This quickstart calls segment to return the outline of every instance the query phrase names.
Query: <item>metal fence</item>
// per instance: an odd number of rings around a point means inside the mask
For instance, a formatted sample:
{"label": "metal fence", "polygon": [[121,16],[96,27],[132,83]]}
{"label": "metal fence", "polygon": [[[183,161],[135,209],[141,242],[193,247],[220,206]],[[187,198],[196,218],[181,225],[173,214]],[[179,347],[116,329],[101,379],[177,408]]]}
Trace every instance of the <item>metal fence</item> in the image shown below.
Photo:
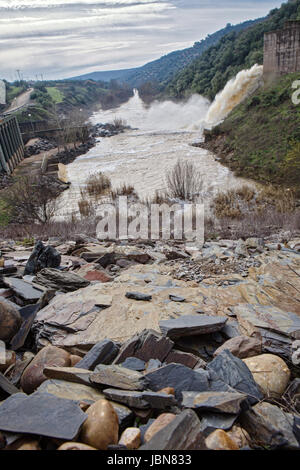
{"label": "metal fence", "polygon": [[4,118],[0,118],[0,171],[3,171],[9,174],[11,174],[16,167],[24,158],[24,146],[18,123],[16,117],[6,117]]}

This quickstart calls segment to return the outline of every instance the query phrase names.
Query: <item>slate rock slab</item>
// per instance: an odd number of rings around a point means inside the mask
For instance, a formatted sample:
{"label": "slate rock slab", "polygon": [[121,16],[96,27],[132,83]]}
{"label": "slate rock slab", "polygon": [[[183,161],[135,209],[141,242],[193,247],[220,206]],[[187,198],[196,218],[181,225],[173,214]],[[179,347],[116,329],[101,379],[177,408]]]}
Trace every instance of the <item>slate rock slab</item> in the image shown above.
{"label": "slate rock slab", "polygon": [[249,403],[253,404],[263,399],[263,395],[255,381],[251,372],[244,362],[240,359],[234,356],[227,350],[225,350],[215,358],[212,362],[207,365],[207,370],[215,373],[219,380],[230,386],[237,391],[248,395]]}
{"label": "slate rock slab", "polygon": [[69,292],[73,292],[77,290],[88,286],[91,282],[72,272],[63,272],[56,269],[46,268],[38,273],[34,279],[34,282],[40,285],[66,293]]}
{"label": "slate rock slab", "polygon": [[137,292],[127,292],[126,295],[127,298],[139,301],[146,301],[148,302],[152,300],[152,296],[150,295],[145,294]]}
{"label": "slate rock slab", "polygon": [[241,410],[241,403],[247,399],[247,395],[242,394],[235,392],[236,393],[224,392],[203,392],[199,393],[195,392],[182,392],[183,397],[182,404],[185,408],[199,409],[200,410],[215,412],[220,412],[226,414],[233,414],[238,415]]}
{"label": "slate rock slab", "polygon": [[118,345],[114,342],[110,340],[104,340],[99,342],[92,347],[88,353],[84,356],[82,360],[77,363],[75,367],[82,369],[94,370],[97,365],[100,364],[108,365],[112,363],[119,351]]}
{"label": "slate rock slab", "polygon": [[175,395],[178,401],[181,401],[183,391],[194,391],[203,392],[209,390],[209,382],[208,378],[209,376],[207,372],[203,370],[196,372],[183,365],[177,364],[169,364],[154,371],[147,373],[144,375],[148,388],[153,391],[158,391],[167,387],[173,387],[175,390]]}
{"label": "slate rock slab", "polygon": [[129,369],[137,371],[144,371],[146,366],[146,363],[140,359],[132,357],[128,357],[130,358],[126,358],[126,359],[121,365],[126,368]]}
{"label": "slate rock slab", "polygon": [[222,413],[206,412],[201,410],[197,410],[197,414],[201,416],[201,430],[206,437],[216,430],[219,429],[226,431],[231,429],[239,416],[235,414],[226,414]]}
{"label": "slate rock slab", "polygon": [[6,285],[12,289],[16,296],[21,298],[26,304],[38,302],[37,301],[41,298],[44,293],[44,291],[33,286],[29,283],[20,279],[14,278],[9,278],[5,277],[3,280]]}
{"label": "slate rock slab", "polygon": [[148,443],[142,446],[139,450],[195,450],[206,450],[204,439],[200,426],[200,421],[193,410],[185,410],[175,418],[172,422],[157,433],[153,437]]}
{"label": "slate rock slab", "polygon": [[170,339],[163,336],[153,330],[144,330],[143,332],[135,336],[123,344],[118,355],[114,361],[115,365],[124,362],[125,359],[129,357],[135,357],[147,362],[152,359],[157,359],[162,362],[163,362],[175,344]]}
{"label": "slate rock slab", "polygon": [[55,367],[47,366],[43,370],[43,374],[49,379],[61,380],[65,380],[71,382],[87,385],[90,385],[90,379],[91,371],[83,369],[72,367],[61,367],[53,366]]}
{"label": "slate rock slab", "polygon": [[40,304],[35,304],[31,305],[27,305],[19,310],[20,316],[21,314],[22,324],[20,330],[16,334],[11,341],[10,348],[15,351],[19,349],[24,345],[33,323],[36,316],[40,308]]}
{"label": "slate rock slab", "polygon": [[127,390],[145,390],[145,380],[143,375],[139,372],[130,370],[120,366],[114,366],[98,365],[93,373],[91,374],[90,379],[91,383],[98,385],[104,385],[108,386],[122,389]]}
{"label": "slate rock slab", "polygon": [[11,340],[18,331],[22,324],[22,319],[19,310],[12,304],[8,301],[4,299],[0,299],[0,340],[7,342]]}
{"label": "slate rock slab", "polygon": [[227,322],[227,318],[223,317],[219,317],[203,315],[196,316],[192,315],[185,316],[181,316],[176,319],[161,321],[159,324],[161,330],[164,335],[173,339],[177,339],[181,337],[191,336],[196,335],[202,335],[216,332],[221,330]]}
{"label": "slate rock slab", "polygon": [[124,404],[132,408],[143,409],[149,409],[149,404],[143,397],[143,392],[139,391],[132,391],[109,388],[103,390],[103,394],[110,400]]}
{"label": "slate rock slab", "polygon": [[40,241],[36,243],[33,251],[28,260],[25,268],[24,275],[31,275],[36,273],[44,268],[59,268],[61,261],[61,257],[60,253],[51,246],[46,246]]}
{"label": "slate rock slab", "polygon": [[10,395],[16,394],[20,392],[20,390],[18,390],[0,371],[0,395],[3,395],[3,392],[5,396]]}
{"label": "slate rock slab", "polygon": [[174,349],[170,351],[164,362],[167,363],[177,363],[182,364],[192,369],[199,363],[200,359],[194,355],[193,354],[180,351]]}
{"label": "slate rock slab", "polygon": [[78,404],[70,400],[61,399],[46,393],[37,392],[29,396],[22,394],[18,394],[7,399],[0,407],[0,430],[13,433],[32,434],[70,441],[76,438],[82,425],[88,417],[80,408]]}

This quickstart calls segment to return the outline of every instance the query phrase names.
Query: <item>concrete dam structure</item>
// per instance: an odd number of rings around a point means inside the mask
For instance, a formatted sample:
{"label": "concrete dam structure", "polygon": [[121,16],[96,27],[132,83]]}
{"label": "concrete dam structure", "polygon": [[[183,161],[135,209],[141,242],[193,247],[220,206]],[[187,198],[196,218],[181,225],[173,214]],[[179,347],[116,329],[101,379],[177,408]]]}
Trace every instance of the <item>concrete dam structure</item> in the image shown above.
{"label": "concrete dam structure", "polygon": [[294,20],[292,21],[287,21],[283,29],[269,32],[264,35],[264,75],[280,75],[298,72],[300,72],[300,20]]}
{"label": "concrete dam structure", "polygon": [[19,127],[16,117],[8,117],[3,119],[0,118],[0,171],[11,174],[17,166],[24,158],[24,146]]}

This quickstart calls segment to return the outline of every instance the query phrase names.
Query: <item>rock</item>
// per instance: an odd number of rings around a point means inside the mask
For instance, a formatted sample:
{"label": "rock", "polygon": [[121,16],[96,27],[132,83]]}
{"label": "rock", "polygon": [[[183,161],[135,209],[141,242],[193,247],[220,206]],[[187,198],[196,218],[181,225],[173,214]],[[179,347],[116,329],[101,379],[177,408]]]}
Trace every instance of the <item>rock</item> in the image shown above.
{"label": "rock", "polygon": [[124,404],[131,408],[144,409],[149,409],[149,403],[145,400],[143,396],[143,392],[139,391],[120,390],[118,389],[108,388],[103,390],[103,394],[110,400]]}
{"label": "rock", "polygon": [[45,366],[43,370],[43,374],[49,379],[65,380],[71,382],[87,385],[90,385],[90,379],[91,371],[88,370],[70,367],[59,367],[57,366],[53,367],[49,366]]}
{"label": "rock", "polygon": [[251,404],[261,400],[263,396],[254,379],[251,372],[244,362],[231,354],[229,350],[225,350],[215,358],[212,362],[207,365],[207,370],[215,373],[219,380],[226,384],[237,391],[248,395],[248,399]]}
{"label": "rock", "polygon": [[291,350],[292,340],[288,337],[282,334],[275,333],[271,331],[263,329],[259,330],[262,340],[262,352],[264,353],[277,355],[287,360],[291,360]]}
{"label": "rock", "polygon": [[82,451],[86,451],[84,450],[90,451],[94,451],[98,449],[82,443],[74,442],[66,442],[60,446],[57,450],[62,451],[75,451],[73,450]]}
{"label": "rock", "polygon": [[93,387],[82,384],[74,383],[62,380],[57,380],[51,379],[44,382],[38,387],[38,391],[48,393],[57,396],[57,397],[75,401],[78,402],[82,402],[93,403],[99,400],[104,398],[103,393]]}
{"label": "rock", "polygon": [[151,425],[146,431],[144,436],[144,440],[145,442],[149,442],[153,437],[156,434],[169,424],[176,418],[175,414],[168,413],[164,413],[159,416]]}
{"label": "rock", "polygon": [[155,434],[150,441],[141,447],[140,450],[186,450],[205,450],[206,448],[203,435],[200,428],[200,422],[195,412],[191,410],[185,410],[177,416],[166,426]]}
{"label": "rock", "polygon": [[191,391],[193,392],[182,392],[183,397],[182,404],[183,407],[196,409],[201,411],[205,411],[218,412],[226,414],[234,414],[238,415],[241,410],[241,405],[247,397],[246,395],[240,393],[220,392],[203,392],[199,393]]}
{"label": "rock", "polygon": [[239,448],[235,441],[223,430],[216,430],[205,439],[205,443],[208,449],[213,450],[232,450],[239,450]]}
{"label": "rock", "polygon": [[34,279],[34,282],[40,285],[63,292],[72,292],[82,288],[87,287],[90,283],[89,281],[72,272],[63,272],[56,269],[47,268],[40,270]]}
{"label": "rock", "polygon": [[139,448],[141,444],[141,431],[137,428],[127,428],[122,434],[120,439],[119,441],[119,445],[125,445],[127,449],[131,450],[135,450]]}
{"label": "rock", "polygon": [[14,278],[9,278],[5,277],[3,280],[5,284],[13,290],[14,294],[22,300],[26,305],[30,304],[34,304],[35,302],[39,301],[44,293],[44,291],[33,286],[29,283],[20,279]]}
{"label": "rock", "polygon": [[293,415],[286,413],[276,406],[265,402],[256,404],[253,408],[242,415],[241,423],[243,427],[249,434],[256,444],[262,447],[268,447],[272,449],[282,448],[292,450],[299,449],[299,445],[293,431],[293,424],[294,420]]}
{"label": "rock", "polygon": [[130,370],[120,366],[114,366],[98,365],[95,370],[90,376],[90,380],[93,384],[110,386],[116,388],[120,388],[126,390],[145,390],[145,383],[144,376],[139,372]]}
{"label": "rock", "polygon": [[88,264],[84,266],[83,266],[78,270],[76,274],[85,279],[89,281],[98,281],[104,283],[113,281],[113,278],[107,274],[104,270],[100,270],[95,264]]}
{"label": "rock", "polygon": [[8,446],[7,446],[5,450],[16,451],[14,450],[25,451],[27,450],[32,451],[40,451],[41,449],[40,445],[39,444],[39,440],[28,437],[24,437],[24,438],[19,439],[12,444]]}
{"label": "rock", "polygon": [[140,371],[144,371],[146,366],[146,363],[140,359],[132,357],[128,357],[121,365],[123,367],[131,370]]}
{"label": "rock", "polygon": [[300,448],[300,417],[298,416],[294,416],[294,421],[293,432],[298,442]]}
{"label": "rock", "polygon": [[253,375],[254,379],[266,397],[279,398],[283,395],[288,385],[291,374],[289,369],[285,362],[280,357],[267,354],[262,355],[243,360]]}
{"label": "rock", "polygon": [[127,298],[139,301],[146,301],[148,302],[152,300],[152,296],[137,292],[127,292],[126,295]]}
{"label": "rock", "polygon": [[8,302],[4,300],[0,300],[0,340],[5,342],[9,342],[15,335],[18,331],[22,324],[22,320],[19,311],[8,303]]}
{"label": "rock", "polygon": [[300,316],[290,311],[282,311],[280,308],[262,305],[245,304],[241,304],[232,308],[232,312],[237,318],[240,325],[242,326],[246,324],[246,328],[249,324],[259,329],[269,330],[274,333],[281,334],[297,339],[300,335]]}
{"label": "rock", "polygon": [[175,389],[172,387],[167,387],[165,388],[164,388],[158,391],[158,393],[162,393],[171,395],[175,395]]}
{"label": "rock", "polygon": [[5,355],[5,363],[1,363],[0,361],[0,370],[1,372],[5,372],[9,367],[15,365],[16,361],[16,355],[14,351],[6,350]]}
{"label": "rock", "polygon": [[3,375],[0,371],[0,397],[4,394],[5,396],[14,394],[19,393],[19,390]]}
{"label": "rock", "polygon": [[38,241],[26,265],[24,273],[26,275],[36,274],[36,273],[44,268],[59,268],[61,261],[61,255],[53,247],[49,246],[45,247],[41,241]]}
{"label": "rock", "polygon": [[82,359],[81,356],[75,355],[70,355],[70,365],[71,367],[75,367]]}
{"label": "rock", "polygon": [[175,346],[179,349],[186,352],[191,353],[195,355],[205,361],[210,361],[213,357],[214,352],[217,350],[220,345],[214,338],[213,333],[208,335],[202,335],[186,337],[181,338],[177,340]]}
{"label": "rock", "polygon": [[167,387],[173,387],[175,390],[175,395],[177,400],[181,401],[183,391],[198,391],[200,392],[209,390],[208,374],[204,371],[196,372],[185,366],[177,364],[169,364],[152,372],[146,373],[145,376],[147,386],[150,390],[157,391]]}
{"label": "rock", "polygon": [[173,302],[185,302],[186,299],[183,297],[176,296],[171,294],[172,295],[169,295],[170,300]]}
{"label": "rock", "polygon": [[243,359],[251,357],[256,356],[262,353],[262,342],[257,338],[252,338],[245,336],[239,336],[231,339],[227,341],[219,348],[215,351],[214,356],[218,356],[221,352],[227,349],[235,356],[241,359]]}
{"label": "rock", "polygon": [[187,353],[173,349],[170,352],[166,358],[164,362],[168,364],[171,363],[175,363],[182,364],[192,369],[199,363],[199,358],[194,355],[190,353]]}
{"label": "rock", "polygon": [[152,359],[157,359],[162,362],[167,356],[173,347],[174,344],[171,340],[160,335],[156,332],[152,330],[145,330],[140,334],[135,336],[122,345],[119,353],[114,362],[114,363],[118,364],[123,362],[127,357],[135,357],[142,360],[146,362]]}
{"label": "rock", "polygon": [[237,415],[235,413],[234,415],[219,413],[201,412],[201,430],[204,436],[206,437],[216,430],[221,429],[225,431],[232,429],[233,426],[237,419]]}
{"label": "rock", "polygon": [[235,252],[235,254],[239,257],[248,257],[249,255],[246,244],[243,240],[239,240],[236,247]]}
{"label": "rock", "polygon": [[219,331],[223,328],[227,321],[227,317],[212,317],[204,315],[198,316],[186,315],[188,316],[182,316],[176,319],[168,320],[160,322],[159,325],[161,330],[164,335],[169,337],[172,339],[177,339],[181,337],[189,336],[206,334],[215,332]]}
{"label": "rock", "polygon": [[161,367],[162,365],[161,361],[160,361],[156,359],[150,359],[150,361],[146,364],[146,368],[145,371],[149,372],[157,369]]}
{"label": "rock", "polygon": [[106,400],[100,400],[90,406],[86,413],[88,417],[82,427],[80,438],[82,442],[100,450],[107,450],[108,445],[116,445],[118,442],[119,424],[118,417],[112,405]]}
{"label": "rock", "polygon": [[255,249],[261,252],[264,250],[265,244],[263,239],[261,238],[248,238],[245,243],[246,247],[251,249]]}
{"label": "rock", "polygon": [[287,403],[291,403],[297,412],[300,413],[300,378],[295,378],[291,383],[286,391],[284,396],[283,398]]}
{"label": "rock", "polygon": [[21,378],[21,387],[25,393],[31,393],[39,387],[47,378],[44,374],[43,371],[46,366],[50,366],[67,367],[70,365],[70,354],[62,349],[51,346],[47,346],[41,350],[31,362],[25,370]]}
{"label": "rock", "polygon": [[11,348],[14,350],[18,350],[23,347],[30,331],[35,318],[40,308],[40,303],[32,305],[28,305],[22,308],[20,308],[19,313],[22,320],[22,324],[19,330],[11,340]]}
{"label": "rock", "polygon": [[251,441],[251,439],[247,431],[239,426],[233,426],[231,430],[227,432],[227,435],[235,442],[239,449],[241,449],[247,446],[248,446]]}
{"label": "rock", "polygon": [[7,432],[21,434],[31,434],[35,435],[55,438],[69,441],[75,439],[78,434],[81,427],[87,418],[78,405],[70,400],[61,399],[47,393],[37,392],[30,396],[20,393],[14,395],[1,404],[0,409],[0,429]]}
{"label": "rock", "polygon": [[112,363],[119,351],[119,347],[113,341],[109,340],[104,340],[99,342],[93,346],[90,350],[76,365],[76,367],[85,369],[94,370],[97,365],[100,364],[108,365]]}

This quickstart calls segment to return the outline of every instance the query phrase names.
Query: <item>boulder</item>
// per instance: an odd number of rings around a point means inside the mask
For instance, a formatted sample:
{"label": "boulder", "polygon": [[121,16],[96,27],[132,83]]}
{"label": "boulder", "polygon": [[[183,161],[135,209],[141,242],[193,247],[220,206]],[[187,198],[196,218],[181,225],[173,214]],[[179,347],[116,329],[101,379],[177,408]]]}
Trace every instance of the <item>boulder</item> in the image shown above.
{"label": "boulder", "polygon": [[87,414],[87,418],[82,427],[80,439],[83,443],[101,450],[107,450],[108,445],[115,445],[118,443],[119,423],[118,416],[110,402],[106,400],[100,400],[90,406],[86,413]]}
{"label": "boulder", "polygon": [[251,443],[251,439],[247,431],[239,426],[235,425],[236,426],[233,426],[231,430],[227,432],[227,435],[235,442],[239,449],[246,447]]}
{"label": "boulder", "polygon": [[139,448],[141,444],[141,432],[138,428],[132,427],[134,428],[127,428],[122,434],[119,441],[119,445],[124,445],[129,450],[135,450]]}
{"label": "boulder", "polygon": [[227,317],[219,317],[203,315],[193,316],[195,315],[186,315],[175,319],[163,321],[159,323],[160,328],[162,332],[165,336],[169,337],[174,340],[181,337],[206,334],[213,333],[219,331],[223,328],[227,321]]}
{"label": "boulder", "polygon": [[290,379],[291,373],[285,362],[278,356],[266,354],[243,360],[253,375],[254,379],[267,398],[280,398],[286,390]]}
{"label": "boulder", "polygon": [[87,287],[91,282],[74,273],[70,272],[66,272],[60,271],[56,269],[47,268],[38,272],[38,273],[34,279],[34,282],[52,289],[63,292],[72,292],[82,288]]}
{"label": "boulder", "polygon": [[174,418],[169,424],[155,434],[150,441],[141,447],[140,450],[173,450],[206,450],[206,446],[204,441],[204,437],[201,431],[200,422],[196,414],[193,410],[185,410]]}
{"label": "boulder", "polygon": [[40,444],[39,446],[39,441],[40,440],[29,437],[25,437],[18,439],[13,443],[8,446],[7,446],[5,450],[16,451],[14,450],[21,451],[40,451],[41,449]]}
{"label": "boulder", "polygon": [[9,342],[15,335],[18,331],[21,326],[22,322],[21,316],[18,310],[11,305],[10,303],[4,300],[0,300],[0,340],[5,342]]}
{"label": "boulder", "polygon": [[261,340],[257,338],[253,338],[245,336],[239,336],[231,339],[227,341],[215,351],[214,356],[218,356],[221,352],[227,349],[235,356],[241,359],[243,359],[259,355],[262,351],[262,344]]}
{"label": "boulder", "polygon": [[16,297],[18,297],[24,305],[33,304],[39,301],[43,295],[44,291],[42,287],[40,289],[30,283],[18,278],[11,278],[5,277],[3,280],[6,286],[10,287],[14,293]]}
{"label": "boulder", "polygon": [[144,438],[144,442],[149,442],[153,437],[156,434],[173,421],[176,417],[176,415],[171,413],[164,413],[159,416],[150,426],[145,433]]}
{"label": "boulder", "polygon": [[217,450],[228,451],[239,450],[239,448],[235,441],[223,430],[216,430],[205,439],[205,443],[208,449],[211,450]]}
{"label": "boulder", "polygon": [[26,275],[30,275],[35,274],[39,271],[45,268],[59,268],[61,261],[61,255],[51,246],[45,246],[40,240],[35,246],[33,251],[30,257],[27,262],[24,273]]}
{"label": "boulder", "polygon": [[31,362],[25,370],[21,378],[21,387],[25,393],[31,393],[39,387],[47,378],[44,374],[43,371],[46,366],[50,366],[67,367],[70,365],[70,354],[62,349],[52,346],[47,346],[41,350]]}

